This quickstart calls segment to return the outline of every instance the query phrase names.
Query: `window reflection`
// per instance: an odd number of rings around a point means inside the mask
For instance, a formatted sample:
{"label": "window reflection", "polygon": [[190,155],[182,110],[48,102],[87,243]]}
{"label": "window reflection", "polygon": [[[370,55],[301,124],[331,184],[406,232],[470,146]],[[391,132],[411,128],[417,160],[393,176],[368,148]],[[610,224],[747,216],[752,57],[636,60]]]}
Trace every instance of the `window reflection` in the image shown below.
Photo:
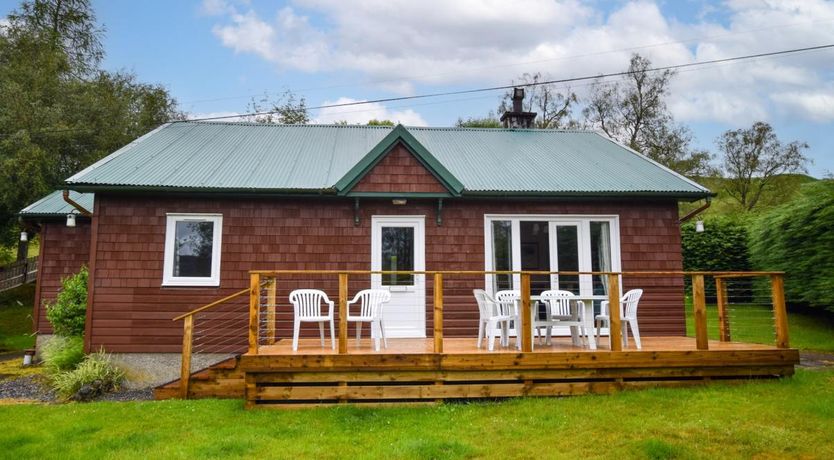
{"label": "window reflection", "polygon": [[214,232],[214,223],[203,221],[176,221],[174,256],[173,277],[211,277],[213,240]]}
{"label": "window reflection", "polygon": [[[414,271],[414,227],[381,227],[381,239],[382,271]],[[382,277],[382,285],[389,286],[405,285],[407,286],[414,285],[414,275],[410,274],[384,274]]]}

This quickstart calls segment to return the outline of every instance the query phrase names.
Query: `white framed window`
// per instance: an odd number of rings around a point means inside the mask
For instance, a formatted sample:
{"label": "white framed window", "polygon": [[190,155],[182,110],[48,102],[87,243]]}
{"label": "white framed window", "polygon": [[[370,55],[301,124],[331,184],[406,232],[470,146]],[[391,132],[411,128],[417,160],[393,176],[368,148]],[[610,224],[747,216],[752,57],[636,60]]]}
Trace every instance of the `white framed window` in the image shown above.
{"label": "white framed window", "polygon": [[167,217],[163,275],[162,286],[220,286],[220,263],[222,232],[222,214],[168,213]]}
{"label": "white framed window", "polygon": [[[612,271],[621,271],[619,219],[617,215],[507,215],[487,214],[485,218],[485,271],[567,271],[571,272]],[[552,289],[568,290],[580,295],[607,295],[607,278],[600,275],[533,275],[531,279],[531,291],[536,292]],[[520,288],[520,277],[516,275],[486,275],[486,289],[493,293],[500,290]]]}

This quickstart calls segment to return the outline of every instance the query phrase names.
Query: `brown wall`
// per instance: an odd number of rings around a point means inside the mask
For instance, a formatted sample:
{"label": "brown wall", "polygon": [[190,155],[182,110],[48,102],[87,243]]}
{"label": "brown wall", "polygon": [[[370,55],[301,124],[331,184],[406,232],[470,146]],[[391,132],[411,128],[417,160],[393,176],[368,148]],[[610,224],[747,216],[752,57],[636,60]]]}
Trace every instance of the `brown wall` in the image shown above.
{"label": "brown wall", "polygon": [[357,192],[396,192],[401,193],[418,192],[443,193],[447,192],[444,186],[424,167],[414,157],[403,145],[398,144],[356,184],[352,191]]}
{"label": "brown wall", "polygon": [[[90,333],[91,348],[102,346],[113,352],[178,352],[181,346],[181,325],[170,318],[248,286],[248,269],[370,270],[371,215],[426,215],[426,270],[484,270],[484,214],[619,214],[622,263],[624,270],[681,270],[681,261],[677,203],[673,201],[587,202],[501,201],[445,199],[442,227],[435,224],[436,201],[409,200],[407,206],[393,206],[390,200],[361,201],[361,224],[355,227],[352,199],[206,199],[144,196],[135,198],[98,193],[97,197],[97,225]],[[220,288],[161,288],[166,217],[168,212],[194,212],[223,213],[221,284]],[[637,286],[647,290],[639,309],[641,332],[645,335],[684,334],[683,283],[679,278],[625,278],[625,288]],[[447,281],[444,331],[447,336],[476,334],[477,310],[470,289],[483,286],[483,275]],[[308,280],[300,281],[279,280],[279,337],[290,336],[291,314],[287,312],[286,293],[295,286],[310,285],[323,287],[335,298],[336,278]],[[368,282],[353,279],[351,294]],[[431,316],[426,321],[431,335]],[[245,341],[245,330],[240,330],[241,340]]]}
{"label": "brown wall", "polygon": [[53,331],[46,317],[45,303],[53,301],[61,286],[61,279],[78,272],[82,265],[87,264],[89,259],[90,227],[90,221],[83,218],[77,218],[77,224],[75,228],[66,227],[64,219],[46,221],[41,224],[39,262],[39,269],[35,297],[35,306],[33,315],[35,332],[42,334],[48,334]]}

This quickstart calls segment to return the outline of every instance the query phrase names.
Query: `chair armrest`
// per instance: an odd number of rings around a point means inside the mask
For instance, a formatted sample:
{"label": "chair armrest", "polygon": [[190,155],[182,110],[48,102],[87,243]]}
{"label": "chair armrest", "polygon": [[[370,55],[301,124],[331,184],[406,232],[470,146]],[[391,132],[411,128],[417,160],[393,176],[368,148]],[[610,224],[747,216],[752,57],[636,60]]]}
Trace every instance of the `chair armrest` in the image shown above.
{"label": "chair armrest", "polygon": [[602,301],[600,305],[600,315],[602,315],[607,316],[608,314],[610,301]]}
{"label": "chair armrest", "polygon": [[349,306],[358,302],[360,297],[361,292],[360,292],[356,294],[353,299],[347,302],[348,307]]}

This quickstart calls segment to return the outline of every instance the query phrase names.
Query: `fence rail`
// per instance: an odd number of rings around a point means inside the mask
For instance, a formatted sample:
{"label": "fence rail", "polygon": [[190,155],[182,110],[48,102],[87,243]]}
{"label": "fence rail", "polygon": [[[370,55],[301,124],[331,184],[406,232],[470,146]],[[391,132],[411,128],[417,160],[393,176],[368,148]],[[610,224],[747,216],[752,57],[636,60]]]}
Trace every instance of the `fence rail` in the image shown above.
{"label": "fence rail", "polygon": [[0,267],[0,292],[11,289],[36,280],[38,268],[38,256],[17,261],[5,266]]}
{"label": "fence rail", "polygon": [[[632,278],[663,277],[683,294],[685,278],[692,282],[692,319],[694,326],[695,350],[709,350],[705,280],[712,278],[715,282],[718,314],[719,341],[730,342],[728,303],[726,285],[733,280],[748,278],[767,279],[770,283],[769,294],[772,306],[775,335],[774,346],[781,348],[789,348],[787,317],[785,309],[783,272],[694,272],[672,271],[608,272],[487,271],[413,271],[259,270],[250,272],[250,284],[248,288],[174,318],[183,321],[183,348],[180,391],[183,398],[188,398],[190,375],[195,371],[191,356],[198,351],[210,352],[225,347],[223,351],[258,355],[261,346],[276,343],[276,323],[288,313],[278,311],[279,298],[299,284],[314,285],[330,293],[335,304],[336,319],[337,354],[348,354],[348,331],[347,314],[349,295],[368,285],[371,275],[409,275],[424,278],[424,309],[433,317],[433,352],[444,353],[444,306],[460,297],[476,283],[483,284],[488,275],[516,275],[520,288],[522,311],[531,310],[531,279],[545,275],[567,277],[593,276],[606,286],[606,298],[611,305],[618,305],[620,293],[625,278],[633,284],[640,283]],[[615,354],[623,351],[620,310],[610,307],[610,351]],[[530,314],[521,315],[520,340],[522,352],[533,352],[533,331]],[[204,335],[196,339],[195,332],[199,330]]]}

